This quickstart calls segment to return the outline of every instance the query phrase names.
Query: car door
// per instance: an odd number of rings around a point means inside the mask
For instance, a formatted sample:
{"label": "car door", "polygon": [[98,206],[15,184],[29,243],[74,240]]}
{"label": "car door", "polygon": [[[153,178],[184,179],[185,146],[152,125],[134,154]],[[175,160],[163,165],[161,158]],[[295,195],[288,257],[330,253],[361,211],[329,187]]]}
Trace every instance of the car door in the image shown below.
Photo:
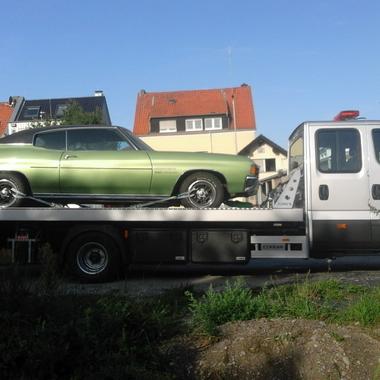
{"label": "car door", "polygon": [[347,250],[356,249],[363,250],[371,246],[370,216],[368,202],[369,193],[368,188],[367,138],[365,125],[341,126],[336,127],[331,125],[323,126],[310,125],[310,154],[311,201],[313,240],[314,247],[326,250],[335,250],[342,249]]}
{"label": "car door", "polygon": [[[27,177],[34,195],[54,194],[59,192],[59,166],[60,160],[65,150],[66,142],[65,131],[49,131],[45,132],[37,133],[33,140],[33,146],[29,152],[20,150],[20,164],[23,159],[26,160],[24,173]],[[26,157],[22,157],[24,153]]]}
{"label": "car door", "polygon": [[60,187],[62,193],[75,195],[84,194],[117,196],[124,195],[145,195],[149,194],[152,172],[151,162],[146,152],[137,150],[115,128],[88,128],[68,129],[67,134],[67,151],[62,155],[60,163]]}

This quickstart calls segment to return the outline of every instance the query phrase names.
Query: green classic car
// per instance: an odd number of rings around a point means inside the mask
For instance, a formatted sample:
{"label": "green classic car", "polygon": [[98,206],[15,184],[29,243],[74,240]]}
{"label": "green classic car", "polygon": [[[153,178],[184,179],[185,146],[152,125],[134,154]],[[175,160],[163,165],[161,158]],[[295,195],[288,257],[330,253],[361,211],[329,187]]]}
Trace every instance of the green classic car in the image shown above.
{"label": "green classic car", "polygon": [[112,203],[129,204],[139,202],[158,200],[184,193],[190,194],[179,201],[183,206],[190,208],[210,208],[219,207],[221,203],[230,198],[238,196],[248,196],[255,193],[258,183],[256,174],[257,168],[247,157],[219,154],[172,152],[155,151],[125,128],[104,126],[55,126],[51,127],[30,129],[7,136],[0,139],[0,208],[23,205],[23,199],[19,194],[24,194],[48,201],[67,203]]}

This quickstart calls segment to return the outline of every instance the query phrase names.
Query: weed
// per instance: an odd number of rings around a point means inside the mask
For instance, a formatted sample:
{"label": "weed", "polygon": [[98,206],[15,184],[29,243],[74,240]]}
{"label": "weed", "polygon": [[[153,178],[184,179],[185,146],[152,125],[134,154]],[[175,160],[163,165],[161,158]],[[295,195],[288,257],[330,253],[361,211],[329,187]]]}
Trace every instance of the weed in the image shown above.
{"label": "weed", "polygon": [[230,321],[245,320],[252,318],[255,314],[256,305],[253,301],[254,297],[252,291],[246,287],[242,279],[233,283],[227,282],[224,292],[216,292],[211,286],[208,290],[198,301],[190,291],[186,292],[189,302],[189,307],[193,315],[193,321],[194,325],[210,335],[215,335],[217,332],[217,326]]}
{"label": "weed", "polygon": [[59,265],[58,256],[52,250],[50,244],[44,244],[40,249],[39,256],[42,267],[41,273],[37,283],[37,287],[36,291],[41,295],[48,296],[55,294],[62,284],[62,279],[59,273]]}
{"label": "weed", "polygon": [[360,295],[358,299],[353,301],[344,312],[341,319],[348,321],[358,322],[364,326],[368,326],[373,325],[380,322],[380,288],[377,288],[370,291]]}
{"label": "weed", "polygon": [[[189,291],[187,295],[194,325],[199,329],[209,335],[215,335],[219,325],[231,321],[261,318],[300,318],[345,322],[359,319],[362,324],[374,323],[380,320],[380,302],[368,301],[363,297],[359,303],[355,303],[356,298],[366,293],[365,288],[353,285],[347,285],[335,280],[311,281],[307,278],[303,281],[298,281],[294,284],[264,288],[260,293],[254,294],[241,280],[234,283],[227,283],[225,290],[219,293],[210,288],[203,296],[198,299]],[[380,299],[380,290],[377,295]],[[349,313],[345,313],[348,307]]]}

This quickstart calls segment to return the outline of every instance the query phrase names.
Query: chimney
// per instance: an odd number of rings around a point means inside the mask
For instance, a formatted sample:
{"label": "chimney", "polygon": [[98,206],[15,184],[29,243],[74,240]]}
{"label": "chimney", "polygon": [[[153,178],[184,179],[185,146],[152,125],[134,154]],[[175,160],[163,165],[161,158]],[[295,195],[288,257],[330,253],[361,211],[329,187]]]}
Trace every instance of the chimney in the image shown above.
{"label": "chimney", "polygon": [[94,92],[94,96],[97,97],[104,96],[104,94],[103,90],[95,90]]}

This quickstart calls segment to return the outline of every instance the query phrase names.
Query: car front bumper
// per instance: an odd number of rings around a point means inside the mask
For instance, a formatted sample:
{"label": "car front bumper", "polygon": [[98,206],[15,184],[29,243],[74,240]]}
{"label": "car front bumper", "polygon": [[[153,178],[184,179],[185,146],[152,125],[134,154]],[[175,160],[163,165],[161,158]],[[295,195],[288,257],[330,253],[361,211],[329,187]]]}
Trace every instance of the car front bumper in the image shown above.
{"label": "car front bumper", "polygon": [[244,191],[238,194],[235,195],[238,196],[243,196],[247,197],[250,196],[255,195],[259,186],[259,181],[257,177],[255,176],[247,175],[244,184]]}

